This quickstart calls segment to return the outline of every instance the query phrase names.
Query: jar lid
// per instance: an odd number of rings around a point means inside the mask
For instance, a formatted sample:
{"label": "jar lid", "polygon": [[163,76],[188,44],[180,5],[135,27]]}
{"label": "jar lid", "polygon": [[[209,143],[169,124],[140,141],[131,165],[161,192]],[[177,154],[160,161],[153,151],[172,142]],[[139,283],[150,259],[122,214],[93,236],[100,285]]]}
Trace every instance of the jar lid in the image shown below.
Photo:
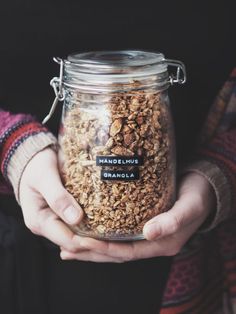
{"label": "jar lid", "polygon": [[[186,73],[184,64],[180,61],[176,60],[166,59],[162,53],[138,50],[121,50],[117,51],[102,51],[70,54],[67,59],[53,58],[60,66],[60,73],[59,77],[54,77],[49,83],[53,87],[56,97],[52,105],[49,113],[42,123],[46,123],[54,112],[58,102],[64,100],[66,88],[76,89],[83,93],[125,92],[131,90],[150,89],[154,89],[158,91],[164,90],[174,83],[183,84],[186,82]],[[177,68],[176,74],[168,75],[168,66]]]}
{"label": "jar lid", "polygon": [[[162,53],[138,50],[120,50],[116,51],[102,51],[79,53],[70,54],[67,59],[53,58],[60,66],[60,79],[54,78],[51,83],[54,89],[58,89],[61,96],[63,87],[70,88],[75,88],[81,91],[94,93],[99,92],[112,92],[127,91],[135,89],[149,89],[163,90],[167,88],[172,84],[176,83],[183,84],[186,80],[185,66],[181,61],[166,59]],[[168,66],[177,67],[176,76],[168,75]],[[181,72],[183,75],[181,78]]]}
{"label": "jar lid", "polygon": [[[130,90],[136,88],[158,87],[160,90],[168,87],[170,83],[167,68],[168,65],[163,54],[159,53],[136,50],[122,50],[120,51],[101,51],[81,53],[70,54],[66,60],[63,60],[64,67],[63,76],[63,82],[64,86],[75,88],[86,91],[97,92],[109,91]],[[140,81],[140,86],[134,86],[133,82]]]}
{"label": "jar lid", "polygon": [[164,55],[160,53],[136,50],[124,50],[122,51],[101,51],[81,53],[77,53],[69,55],[67,61],[65,61],[67,68],[70,64],[76,72],[77,71],[84,73],[91,74],[110,74],[122,76],[126,76],[135,75],[135,77],[139,76],[143,76],[153,74],[158,74],[167,71],[167,64]]}
{"label": "jar lid", "polygon": [[[136,78],[154,74],[162,73],[167,71],[167,65],[163,54],[151,52],[135,50],[124,50],[122,51],[103,51],[80,53],[70,54],[65,62],[65,70],[71,75],[78,73],[90,76],[90,79],[94,79],[91,75],[95,75],[95,80],[99,79],[97,75],[107,74],[106,79],[111,79],[118,78],[123,79],[131,76],[135,79]],[[101,76],[102,81],[105,78]]]}

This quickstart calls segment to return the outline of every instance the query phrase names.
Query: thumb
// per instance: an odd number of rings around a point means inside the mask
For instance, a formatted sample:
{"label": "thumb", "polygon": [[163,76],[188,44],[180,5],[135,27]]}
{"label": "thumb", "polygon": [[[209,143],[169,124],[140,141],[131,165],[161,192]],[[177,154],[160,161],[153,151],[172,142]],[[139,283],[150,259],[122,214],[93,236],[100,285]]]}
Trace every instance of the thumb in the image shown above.
{"label": "thumb", "polygon": [[191,197],[181,197],[174,205],[169,211],[163,213],[158,215],[149,221],[144,225],[143,232],[144,235],[147,240],[154,240],[155,238],[159,238],[175,234],[181,229],[188,225],[198,218],[200,213],[197,209],[197,206]]}
{"label": "thumb", "polygon": [[170,212],[167,212],[160,214],[149,221],[144,225],[143,232],[144,235],[147,240],[152,240],[166,236],[176,232],[178,223],[176,219],[174,217]]}
{"label": "thumb", "polygon": [[58,183],[58,187],[55,187],[55,192],[51,195],[52,194],[46,192],[42,194],[51,209],[63,220],[68,224],[72,225],[77,224],[82,220],[83,214],[82,208],[79,205],[75,200],[72,195],[71,196],[67,190],[66,192],[66,189],[62,187],[60,188]]}
{"label": "thumb", "polygon": [[77,224],[82,220],[83,214],[83,210],[77,202],[73,197],[64,187],[61,181],[58,171],[57,167],[50,167],[50,169],[47,173],[43,179],[43,182],[38,183],[38,190],[41,194],[51,209],[63,220],[68,224],[72,225]]}

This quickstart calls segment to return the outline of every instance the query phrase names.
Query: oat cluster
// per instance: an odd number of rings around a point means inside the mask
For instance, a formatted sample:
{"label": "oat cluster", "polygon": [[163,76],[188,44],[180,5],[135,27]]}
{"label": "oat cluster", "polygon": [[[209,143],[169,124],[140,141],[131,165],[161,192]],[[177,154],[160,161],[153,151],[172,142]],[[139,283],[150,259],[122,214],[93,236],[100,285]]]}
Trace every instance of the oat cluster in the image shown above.
{"label": "oat cluster", "polygon": [[[143,91],[136,91],[132,93],[120,93],[112,96],[102,103],[90,102],[84,103],[80,101],[66,112],[63,126],[64,130],[59,141],[64,159],[62,172],[65,186],[82,207],[85,213],[85,218],[78,228],[79,231],[93,237],[112,239],[131,238],[141,234],[144,224],[151,218],[167,209],[173,203],[174,185],[171,150],[171,139],[168,129],[169,117],[168,109],[160,93],[147,93]],[[142,156],[144,165],[139,166],[139,179],[131,181],[117,180],[113,181],[101,180],[101,167],[96,165],[96,156]],[[125,169],[117,166],[104,166],[103,169]],[[131,171],[134,167],[130,165],[126,169]]]}

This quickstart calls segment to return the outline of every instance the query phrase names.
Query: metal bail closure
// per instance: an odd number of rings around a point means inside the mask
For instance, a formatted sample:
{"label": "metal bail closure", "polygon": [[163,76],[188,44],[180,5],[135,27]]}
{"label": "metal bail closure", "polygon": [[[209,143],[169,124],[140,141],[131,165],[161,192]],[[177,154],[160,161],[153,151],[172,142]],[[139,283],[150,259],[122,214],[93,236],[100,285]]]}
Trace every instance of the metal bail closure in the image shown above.
{"label": "metal bail closure", "polygon": [[169,67],[170,66],[177,67],[177,70],[175,75],[171,74],[169,77],[170,83],[172,85],[175,83],[181,84],[181,85],[185,83],[187,79],[186,73],[186,69],[184,64],[180,61],[176,60],[166,59],[166,61]]}
{"label": "metal bail closure", "polygon": [[55,98],[53,102],[49,112],[47,116],[43,119],[42,124],[46,124],[52,116],[55,111],[56,108],[59,101],[63,101],[65,97],[62,84],[63,75],[63,71],[64,65],[63,59],[57,58],[53,58],[53,59],[56,63],[60,64],[60,74],[58,79],[58,77],[54,77],[50,82],[50,84],[53,88],[55,94]]}

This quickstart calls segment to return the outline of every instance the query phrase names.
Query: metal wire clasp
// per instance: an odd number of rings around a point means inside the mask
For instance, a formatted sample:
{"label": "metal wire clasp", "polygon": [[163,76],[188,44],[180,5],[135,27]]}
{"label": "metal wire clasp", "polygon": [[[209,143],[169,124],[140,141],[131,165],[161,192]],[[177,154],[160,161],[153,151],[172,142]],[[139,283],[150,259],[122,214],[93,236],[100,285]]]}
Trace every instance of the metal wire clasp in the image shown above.
{"label": "metal wire clasp", "polygon": [[186,73],[186,69],[184,64],[180,61],[176,60],[166,59],[166,61],[169,67],[170,66],[177,67],[176,75],[171,74],[169,77],[169,81],[172,86],[174,83],[183,84],[186,82],[187,78]]}
{"label": "metal wire clasp", "polygon": [[55,98],[53,102],[49,112],[47,116],[43,119],[42,124],[43,124],[47,123],[52,116],[55,111],[56,108],[59,101],[63,101],[65,97],[65,92],[64,94],[63,86],[62,82],[63,78],[64,62],[63,59],[57,58],[54,57],[53,59],[56,63],[60,64],[60,73],[59,77],[54,77],[50,82],[50,84],[53,88],[55,94]]}

